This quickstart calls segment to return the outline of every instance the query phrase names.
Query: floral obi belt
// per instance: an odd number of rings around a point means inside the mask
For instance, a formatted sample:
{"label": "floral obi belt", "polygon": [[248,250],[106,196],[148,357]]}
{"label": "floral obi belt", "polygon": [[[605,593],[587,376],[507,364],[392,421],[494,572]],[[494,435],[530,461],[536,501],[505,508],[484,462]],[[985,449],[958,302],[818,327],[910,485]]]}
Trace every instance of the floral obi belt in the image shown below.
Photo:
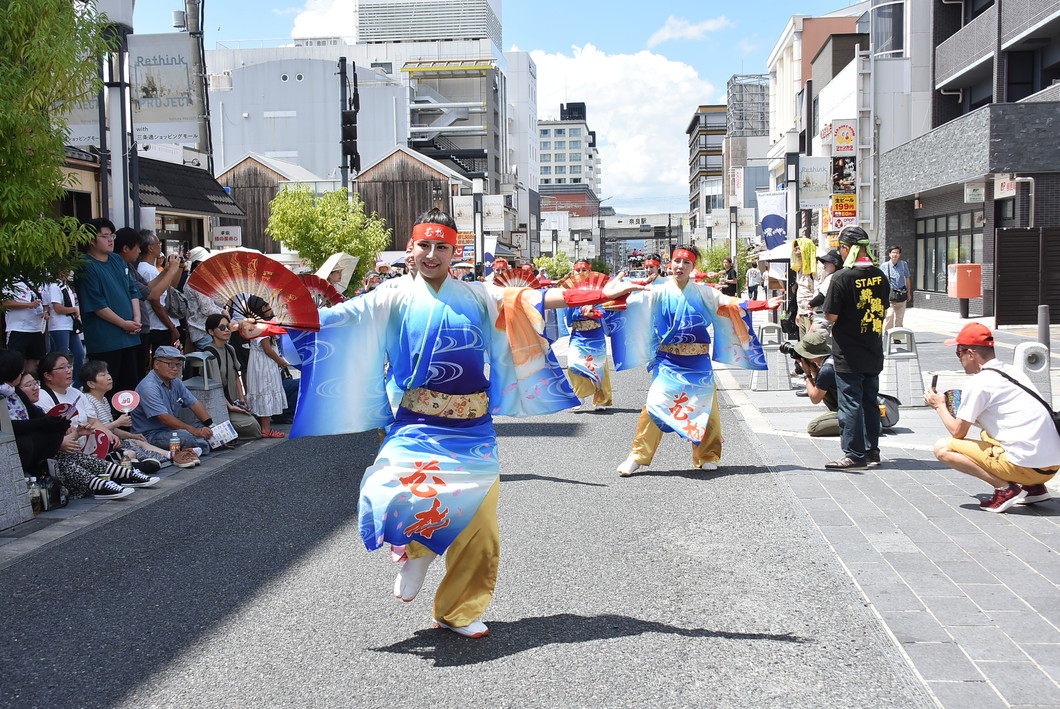
{"label": "floral obi belt", "polygon": [[467,420],[479,418],[487,414],[489,405],[489,400],[487,392],[480,392],[469,394],[449,394],[418,387],[405,392],[401,401],[401,406],[415,413],[446,418]]}
{"label": "floral obi belt", "polygon": [[681,356],[693,356],[709,354],[710,350],[710,344],[703,342],[694,342],[692,343],[681,343],[664,345],[658,346],[658,351]]}
{"label": "floral obi belt", "polygon": [[585,331],[594,330],[602,327],[601,323],[597,321],[587,320],[580,320],[572,323],[571,330],[578,331]]}

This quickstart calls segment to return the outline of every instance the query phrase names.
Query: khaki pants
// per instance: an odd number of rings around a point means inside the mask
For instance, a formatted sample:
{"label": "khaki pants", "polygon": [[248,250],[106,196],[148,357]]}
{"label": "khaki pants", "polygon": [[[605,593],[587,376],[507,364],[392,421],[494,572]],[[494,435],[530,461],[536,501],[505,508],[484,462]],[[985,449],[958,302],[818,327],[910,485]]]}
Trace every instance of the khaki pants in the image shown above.
{"label": "khaki pants", "polygon": [[[661,441],[663,433],[650,418],[645,407],[639,416],[636,433],[631,448],[631,456],[638,465],[650,465]],[[705,462],[718,463],[721,457],[722,439],[720,428],[720,415],[717,404],[717,393],[716,388],[712,400],[712,409],[703,439],[699,445],[693,445],[693,465],[698,468]]]}
{"label": "khaki pants", "polygon": [[[500,544],[497,514],[499,483],[495,481],[469,524],[449,546],[445,554],[446,573],[437,590],[434,603],[434,619],[454,627],[463,627],[479,619],[488,607],[495,589],[499,564]],[[409,559],[419,558],[433,552],[417,542],[410,542],[405,549]]]}
{"label": "khaki pants", "polygon": [[594,381],[568,369],[568,376],[575,394],[580,400],[592,396],[594,406],[612,406],[613,398],[610,376],[610,366],[606,362],[599,390]]}
{"label": "khaki pants", "polygon": [[884,333],[896,327],[903,327],[904,316],[907,305],[907,300],[900,302],[890,302],[886,311],[883,328]]}

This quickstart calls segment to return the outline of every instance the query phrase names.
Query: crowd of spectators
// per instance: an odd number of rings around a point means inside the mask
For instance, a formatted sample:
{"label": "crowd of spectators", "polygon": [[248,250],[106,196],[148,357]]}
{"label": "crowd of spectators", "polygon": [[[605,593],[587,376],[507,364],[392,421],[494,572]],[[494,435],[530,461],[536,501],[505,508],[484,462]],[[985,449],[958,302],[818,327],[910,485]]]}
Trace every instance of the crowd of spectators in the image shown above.
{"label": "crowd of spectators", "polygon": [[[162,240],[151,230],[118,229],[105,218],[87,223],[96,236],[83,246],[80,268],[53,284],[18,282],[3,293],[5,347],[0,349],[0,390],[12,420],[22,466],[27,477],[57,476],[73,498],[89,495],[102,499],[126,498],[137,488],[159,484],[153,473],[171,465],[184,468],[200,465],[200,458],[210,455],[215,423],[205,405],[186,383],[185,352],[204,352],[208,377],[221,379],[228,416],[239,438],[213,450],[214,454],[256,438],[285,436],[271,424],[291,423],[298,386],[275,338],[265,342],[243,340],[226,306],[186,286],[189,273],[213,254],[201,246],[185,253],[164,253]],[[139,404],[130,410],[116,411],[112,398],[116,392],[133,390],[139,395]],[[269,314],[263,300],[259,315]]]}

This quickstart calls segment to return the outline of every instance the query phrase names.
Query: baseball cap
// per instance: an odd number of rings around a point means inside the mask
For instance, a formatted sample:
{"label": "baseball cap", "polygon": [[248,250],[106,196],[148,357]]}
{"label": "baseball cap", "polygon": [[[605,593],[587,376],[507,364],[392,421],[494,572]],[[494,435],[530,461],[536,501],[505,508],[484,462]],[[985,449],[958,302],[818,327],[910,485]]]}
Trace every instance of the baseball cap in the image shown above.
{"label": "baseball cap", "polygon": [[807,358],[816,358],[830,355],[831,352],[827,337],[821,333],[817,332],[809,332],[792,347],[800,355]]}
{"label": "baseball cap", "polygon": [[844,228],[840,233],[839,238],[840,243],[852,244],[856,244],[862,241],[867,241],[869,237],[866,231],[860,227],[854,226]]}
{"label": "baseball cap", "polygon": [[185,355],[180,350],[175,347],[167,345],[164,345],[157,348],[154,353],[154,358],[157,359],[162,358],[185,360]]}
{"label": "baseball cap", "polygon": [[945,341],[945,345],[958,345],[973,346],[992,347],[995,345],[992,333],[989,328],[982,324],[973,322],[968,324],[962,328],[956,338]]}
{"label": "baseball cap", "polygon": [[837,250],[833,249],[817,257],[817,261],[824,263],[829,263],[839,268],[843,266],[843,261]]}

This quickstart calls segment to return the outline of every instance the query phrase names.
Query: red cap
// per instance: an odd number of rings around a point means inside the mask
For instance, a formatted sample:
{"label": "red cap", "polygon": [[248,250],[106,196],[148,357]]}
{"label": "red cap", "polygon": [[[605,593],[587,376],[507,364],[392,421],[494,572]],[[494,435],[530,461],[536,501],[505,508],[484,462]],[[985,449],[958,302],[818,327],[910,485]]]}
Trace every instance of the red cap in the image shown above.
{"label": "red cap", "polygon": [[955,339],[945,341],[945,345],[958,345],[973,346],[992,347],[995,345],[991,330],[982,324],[973,322],[963,327]]}

